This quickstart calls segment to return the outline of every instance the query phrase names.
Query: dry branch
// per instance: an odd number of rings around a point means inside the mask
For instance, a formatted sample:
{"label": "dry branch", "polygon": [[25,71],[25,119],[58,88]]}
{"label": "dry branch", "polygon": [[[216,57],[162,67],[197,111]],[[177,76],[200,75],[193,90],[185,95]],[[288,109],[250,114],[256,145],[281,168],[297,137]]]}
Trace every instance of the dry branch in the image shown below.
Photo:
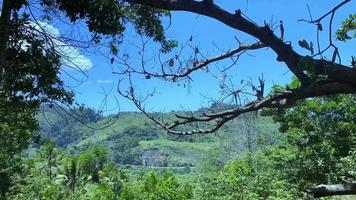
{"label": "dry branch", "polygon": [[[162,119],[157,119],[146,110],[144,106],[144,98],[139,98],[135,93],[132,84],[130,80],[130,89],[127,91],[118,90],[120,94],[134,102],[137,108],[169,133],[186,135],[211,133],[217,130],[227,122],[235,118],[244,113],[255,111],[265,108],[286,108],[292,106],[299,100],[312,97],[318,97],[336,94],[356,94],[356,69],[338,63],[328,61],[323,58],[319,59],[312,57],[307,57],[313,64],[309,68],[309,73],[299,65],[306,57],[299,54],[292,48],[291,44],[283,41],[284,29],[282,20],[279,25],[281,35],[279,38],[274,32],[274,28],[267,24],[263,26],[259,26],[238,9],[235,13],[231,13],[219,7],[212,1],[177,0],[173,1],[167,0],[126,0],[126,2],[133,4],[139,4],[172,11],[186,11],[206,16],[219,21],[235,29],[248,34],[260,41],[251,45],[241,45],[239,41],[239,47],[212,58],[206,58],[196,63],[190,67],[186,67],[183,72],[166,73],[162,64],[162,73],[150,72],[145,68],[145,63],[142,62],[142,71],[137,70],[127,62],[122,63],[128,68],[122,73],[130,75],[134,73],[142,74],[151,77],[155,77],[170,81],[185,80],[187,77],[190,81],[190,75],[194,72],[207,66],[215,62],[226,59],[248,50],[252,50],[267,47],[273,50],[277,56],[277,61],[284,62],[288,68],[298,79],[301,83],[301,86],[295,89],[287,89],[283,92],[279,92],[265,96],[264,93],[264,80],[259,78],[259,86],[254,86],[251,81],[248,85],[255,93],[244,93],[257,98],[253,101],[250,97],[248,103],[241,105],[237,105],[232,109],[216,113],[205,113],[199,116],[193,115],[176,115],[177,120],[173,122],[166,122]],[[336,11],[351,0],[346,0],[337,5],[324,15],[316,20],[309,22],[320,24],[325,17],[331,15],[330,24]],[[206,129],[197,129],[189,131],[181,131],[182,124],[183,125],[203,122],[211,122]],[[236,96],[245,92],[241,89],[228,89],[230,93],[226,96]],[[316,75],[324,77],[322,80],[314,79],[309,75],[310,71]],[[225,83],[225,71],[221,71],[223,75],[222,81],[223,87],[228,87]],[[330,45],[326,48],[333,47],[337,50],[336,46],[330,41]],[[329,34],[332,32],[330,27]],[[219,78],[215,74],[214,77]]]}
{"label": "dry branch", "polygon": [[314,196],[314,198],[318,198],[323,197],[338,195],[356,195],[356,183],[346,183],[344,184],[325,185],[320,185],[314,188],[306,190],[306,192]]}

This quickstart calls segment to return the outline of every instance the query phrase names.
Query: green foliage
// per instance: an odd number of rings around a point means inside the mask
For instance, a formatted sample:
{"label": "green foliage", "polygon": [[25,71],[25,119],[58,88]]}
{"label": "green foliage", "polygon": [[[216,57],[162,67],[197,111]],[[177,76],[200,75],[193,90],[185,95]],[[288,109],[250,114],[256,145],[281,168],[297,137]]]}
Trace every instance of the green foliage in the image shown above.
{"label": "green foliage", "polygon": [[[11,170],[14,160],[14,156],[27,148],[35,137],[38,126],[35,116],[40,104],[44,102],[60,101],[68,104],[72,103],[73,94],[65,89],[58,75],[61,64],[59,56],[53,47],[49,46],[46,39],[36,32],[29,24],[29,15],[25,13],[21,15],[15,10],[10,21],[6,27],[1,21],[1,29],[8,27],[9,41],[4,41],[6,44],[5,55],[3,55],[6,61],[0,67],[1,78],[0,83],[0,137],[1,141],[0,154],[1,163],[0,170],[4,177],[11,177],[19,171]],[[18,1],[19,7],[26,1]],[[10,178],[1,179],[8,183]],[[10,185],[1,183],[1,185],[9,187]],[[5,195],[5,188],[2,195]]]}
{"label": "green foliage", "polygon": [[298,42],[299,46],[310,51],[311,55],[315,54],[314,53],[313,43],[312,42],[308,43],[307,41],[303,39],[304,40],[299,40]]}
{"label": "green foliage", "polygon": [[34,133],[38,126],[34,113],[36,109],[28,106],[22,102],[15,99],[13,101],[9,101],[1,96],[0,99],[0,166],[0,195],[5,197],[10,188],[13,182],[13,175],[17,173],[21,172],[21,166],[18,162],[18,154],[22,152],[22,150],[26,149],[32,140],[35,136]]}
{"label": "green foliage", "polygon": [[111,51],[115,56],[118,52],[117,45],[121,43],[125,29],[128,23],[133,24],[139,34],[152,38],[156,41],[161,43],[163,48],[167,50],[167,52],[172,48],[176,46],[173,41],[167,40],[164,34],[164,29],[161,22],[161,18],[169,16],[169,12],[163,10],[151,8],[145,6],[128,4],[124,2],[112,0],[89,0],[91,1],[83,0],[77,1],[63,0],[49,1],[43,0],[42,4],[48,11],[47,16],[51,16],[51,13],[61,11],[74,23],[80,21],[85,21],[89,31],[93,33],[93,40],[97,43],[99,43],[101,39],[100,35],[112,37]]}
{"label": "green foliage", "polygon": [[[98,146],[94,146],[70,156],[51,142],[44,142],[39,151],[30,158],[23,158],[25,162],[20,162],[16,175],[2,176],[2,187],[6,189],[6,197],[12,199],[117,199],[212,199],[311,199],[302,191],[315,185],[351,181],[355,176],[355,148],[353,144],[355,140],[356,102],[355,96],[349,95],[340,95],[334,97],[309,99],[298,103],[296,107],[282,111],[270,110],[270,114],[280,125],[280,130],[285,133],[286,137],[273,133],[278,138],[262,143],[269,146],[260,147],[257,139],[255,151],[234,151],[235,146],[223,144],[223,139],[234,140],[237,130],[242,127],[243,118],[233,122],[226,128],[222,129],[226,135],[218,140],[211,139],[188,142],[170,140],[144,122],[132,120],[140,115],[132,114],[120,117],[119,122],[126,124],[128,120],[136,126],[123,128],[115,124],[115,129],[107,130],[108,136],[102,138],[109,141],[117,151],[133,156],[138,156],[131,151],[135,148],[137,153],[145,149],[156,148],[163,152],[168,152],[180,159],[190,159],[194,161],[200,160],[200,165],[192,171],[188,170],[181,175],[168,173],[147,172],[147,168],[142,167],[140,173],[131,168],[129,173],[125,173],[114,163],[108,162],[108,155],[114,159],[116,151],[107,153],[108,149]],[[271,121],[264,118],[257,117],[259,129],[273,131]],[[265,133],[259,136],[265,136],[267,140],[271,140],[270,135]],[[238,133],[239,140],[243,139],[244,134]],[[289,86],[300,84],[297,80]],[[164,166],[163,171],[170,168]],[[206,154],[202,158],[199,154]]]}
{"label": "green foliage", "polygon": [[[46,139],[50,138],[55,141],[58,146],[63,147],[75,142],[82,137],[82,128],[83,124],[89,125],[97,122],[103,118],[99,113],[92,109],[88,108],[84,106],[80,106],[76,108],[69,109],[65,109],[58,106],[41,105],[41,112],[37,113],[37,118],[41,127],[40,132],[41,138]],[[91,130],[86,130],[86,132],[94,132]]]}
{"label": "green foliage", "polygon": [[332,184],[353,181],[355,176],[355,148],[354,144],[356,129],[355,125],[356,119],[356,100],[354,95],[341,95],[333,97],[309,99],[298,103],[296,107],[287,110],[283,112],[276,110],[268,111],[273,115],[275,120],[280,123],[280,130],[288,135],[286,139],[282,144],[268,148],[254,154],[248,153],[244,157],[240,157],[224,164],[224,168],[218,167],[214,168],[211,166],[221,166],[223,162],[209,162],[208,169],[200,179],[200,188],[197,192],[200,199],[311,199],[302,191],[320,184]]}
{"label": "green foliage", "polygon": [[83,0],[75,1],[60,0],[56,1],[43,1],[44,5],[48,7],[48,9],[54,9],[56,8],[64,12],[71,22],[75,22],[80,19],[84,19],[88,27],[89,31],[106,35],[121,33],[124,31],[123,21],[122,18],[125,15],[123,7],[119,5],[116,1],[107,0],[93,1],[87,1]]}
{"label": "green foliage", "polygon": [[308,76],[314,81],[324,80],[326,78],[325,75],[319,73],[315,68],[316,63],[315,62],[312,58],[313,57],[307,56],[305,56],[301,58],[298,63],[298,67],[302,70],[305,71]]}
{"label": "green foliage", "polygon": [[175,176],[169,173],[164,173],[162,177],[158,176],[155,172],[148,172],[143,178],[143,180],[137,183],[131,184],[124,188],[120,199],[125,200],[137,199],[138,200],[142,199],[143,200],[156,200],[160,199],[171,200],[183,200],[192,199],[192,188],[187,184],[182,184],[178,182]]}
{"label": "green foliage", "polygon": [[300,87],[301,87],[301,83],[298,79],[297,77],[292,77],[292,82],[289,84],[288,85],[289,89],[296,89]]}
{"label": "green foliage", "polygon": [[199,190],[198,191],[198,195],[199,199],[223,200],[228,199],[293,199],[293,192],[286,181],[280,180],[280,176],[278,171],[274,169],[271,161],[261,154],[257,154],[252,157],[247,156],[228,162],[222,170],[208,172],[201,177]]}
{"label": "green foliage", "polygon": [[[342,22],[342,25],[340,29],[338,31],[337,29],[336,36],[337,40],[344,41],[349,40],[353,38],[356,38],[356,14],[350,14],[348,18]],[[354,32],[353,35],[353,36],[348,35],[349,32]]]}
{"label": "green foliage", "polygon": [[203,160],[202,167],[202,171],[205,172],[211,172],[218,171],[223,168],[225,164],[229,159],[229,157],[225,156],[224,157],[224,153],[223,149],[216,147],[217,148],[213,148],[206,153]]}
{"label": "green foliage", "polygon": [[82,170],[82,175],[86,175],[90,180],[96,183],[99,183],[99,172],[102,168],[103,163],[105,163],[107,154],[107,150],[104,148],[99,146],[95,146],[94,148],[82,153],[79,157],[79,161],[80,167]]}
{"label": "green foliage", "polygon": [[114,147],[113,146],[112,150],[115,154],[114,158],[115,162],[122,164],[138,164],[138,165],[142,163],[141,154],[141,149],[139,149],[140,144],[138,143],[142,140],[148,141],[159,138],[155,129],[143,129],[139,127],[131,127],[126,129],[122,133],[110,136],[108,140],[112,142]]}
{"label": "green foliage", "polygon": [[57,148],[55,146],[55,142],[54,142],[50,140],[45,140],[43,143],[43,144],[40,149],[40,157],[46,164],[47,172],[49,179],[52,179],[53,177],[53,169],[57,164],[57,159],[59,152]]}
{"label": "green foliage", "polygon": [[[24,158],[18,163],[22,163],[24,169],[22,173],[15,177],[16,186],[5,196],[9,199],[19,200],[26,199],[62,199],[66,200],[89,199],[115,200],[116,199],[140,199],[144,200],[149,199],[166,199],[177,200],[192,199],[192,188],[187,184],[180,183],[174,175],[169,173],[165,173],[160,176],[154,172],[150,172],[140,177],[130,180],[127,175],[114,164],[109,162],[105,159],[106,151],[103,147],[98,146],[91,149],[78,155],[69,155],[59,149],[57,156],[57,164],[53,165],[53,178],[48,177],[42,173],[43,169],[47,162],[48,156],[48,152],[52,152],[58,148],[52,145],[55,143],[47,142],[41,148],[41,150],[31,158]],[[93,161],[100,161],[100,167],[93,166]],[[98,176],[96,181],[92,176],[95,170]],[[2,180],[7,177],[1,176]],[[44,160],[44,154],[47,155]]]}
{"label": "green foliage", "polygon": [[[1,164],[0,173],[10,174],[9,166],[14,155],[26,149],[35,136],[35,132],[38,128],[35,115],[41,103],[50,103],[51,107],[54,101],[69,105],[73,104],[73,93],[65,87],[59,75],[59,71],[62,65],[62,54],[58,52],[52,39],[44,30],[40,30],[31,23],[35,20],[30,17],[30,9],[20,9],[26,6],[31,7],[26,1],[7,1],[9,6],[4,7],[5,11],[12,14],[8,20],[4,15],[0,21],[1,47],[6,51],[1,54],[0,79],[0,136],[1,142],[7,145],[1,145],[0,158],[5,161]],[[73,23],[81,21],[85,22],[89,31],[93,36],[93,42],[99,43],[102,36],[107,40],[112,38],[112,46],[111,51],[115,56],[118,52],[117,46],[122,40],[122,35],[128,23],[133,23],[138,33],[152,38],[157,42],[161,43],[166,52],[175,47],[175,43],[166,39],[160,18],[170,14],[166,11],[128,4],[120,1],[108,0],[77,1],[61,0],[52,1],[42,0],[39,5],[44,9],[44,18],[50,24],[52,14],[58,15],[64,15]],[[63,146],[79,138],[71,134],[70,126],[66,126],[69,138],[62,133],[63,141],[59,140],[59,144]],[[62,131],[61,126],[65,128],[66,122],[62,120],[57,131],[53,131],[48,135],[55,134]],[[8,179],[3,178],[3,182],[7,185]],[[78,112],[91,111],[82,109]],[[92,122],[98,119],[87,119]],[[89,121],[83,120],[84,124]]]}
{"label": "green foliage", "polygon": [[[154,156],[143,156],[145,152],[154,149],[161,160],[155,163],[156,166],[177,167],[200,167],[208,157],[206,156],[211,149],[218,148],[224,145],[225,150],[218,153],[228,155],[222,160],[226,160],[230,155],[229,151],[234,152],[243,152],[246,145],[247,132],[243,131],[248,125],[243,125],[242,121],[238,119],[228,124],[222,128],[219,137],[214,135],[204,136],[194,136],[182,137],[166,134],[141,114],[137,113],[121,113],[113,124],[104,129],[100,128],[113,121],[112,116],[104,117],[100,117],[96,122],[95,111],[92,116],[92,111],[77,115],[81,117],[81,121],[88,121],[90,126],[98,130],[94,130],[85,126],[55,106],[51,110],[47,106],[43,106],[43,111],[38,114],[38,118],[41,126],[41,138],[53,138],[59,146],[68,148],[73,152],[82,152],[90,148],[95,144],[99,144],[110,148],[109,157],[115,162],[119,164],[132,165],[141,165],[146,160],[151,160]],[[255,146],[252,148],[257,148],[263,144],[271,145],[277,143],[281,140],[277,130],[278,125],[273,123],[271,118],[258,116],[255,123],[258,124],[252,131],[252,139]],[[163,117],[168,118],[172,117],[176,113],[165,113]],[[77,110],[67,111],[76,114]],[[94,117],[95,120],[86,120]],[[218,109],[216,106],[210,109]]]}
{"label": "green foliage", "polygon": [[6,65],[2,67],[4,71],[3,78],[0,91],[1,97],[9,101],[22,102],[23,104],[32,108],[38,108],[39,104],[44,102],[59,101],[70,104],[73,100],[73,94],[65,89],[63,83],[58,76],[61,65],[60,57],[53,46],[54,45],[49,45],[47,39],[36,31],[34,27],[30,25],[30,20],[27,14],[22,14],[21,16],[15,11],[11,20],[9,36],[11,40],[7,41],[6,58]]}
{"label": "green foliage", "polygon": [[3,100],[5,99],[0,98],[0,156],[1,160],[7,160],[4,158],[10,158],[28,147],[28,145],[33,138],[34,137],[33,133],[38,127],[34,112],[36,109],[28,107],[21,102],[17,101],[9,102]]}
{"label": "green foliage", "polygon": [[278,112],[274,114],[274,119],[281,124],[280,131],[287,132],[288,136],[285,144],[272,151],[268,154],[274,162],[277,168],[284,169],[289,169],[284,172],[286,179],[300,190],[320,184],[335,183],[346,181],[351,181],[354,177],[355,170],[354,163],[355,146],[354,145],[356,129],[355,123],[356,121],[356,98],[352,95],[340,95],[327,98],[316,98],[303,101],[297,104],[297,106],[284,112]]}
{"label": "green foliage", "polygon": [[[329,183],[352,181],[356,174],[355,164],[356,150],[354,146],[356,127],[356,96],[341,96],[319,99],[311,99],[298,103],[296,107],[282,112],[268,111],[281,126],[280,130],[288,135],[285,142],[267,150],[253,151],[249,149],[246,155],[227,162],[231,157],[222,155],[228,150],[234,151],[235,146],[223,143],[224,137],[218,139],[213,137],[206,139],[187,138],[183,139],[164,135],[143,120],[130,121],[126,119],[126,125],[107,131],[89,131],[76,123],[68,123],[73,117],[58,118],[55,114],[47,111],[55,125],[46,133],[40,133],[47,138],[55,135],[56,142],[45,141],[35,156],[28,158],[18,156],[36,137],[38,125],[35,115],[40,105],[47,102],[51,108],[53,102],[59,102],[69,105],[73,104],[73,93],[67,90],[59,76],[59,71],[62,65],[62,58],[45,35],[31,25],[28,10],[20,8],[30,5],[25,1],[15,1],[13,5],[11,18],[8,23],[0,22],[1,29],[8,28],[9,39],[6,38],[5,61],[1,67],[0,98],[0,192],[2,199],[160,199],[192,199],[194,194],[192,186],[180,182],[174,174],[166,173],[159,175],[152,171],[137,178],[130,179],[113,163],[108,162],[106,149],[99,146],[87,147],[96,142],[112,147],[114,162],[126,164],[141,164],[142,150],[154,147],[169,154],[188,158],[184,161],[203,160],[201,155],[208,152],[203,173],[199,180],[199,189],[195,191],[197,199],[289,199],[304,198],[302,190],[321,183]],[[132,25],[140,35],[151,38],[161,44],[161,53],[168,53],[178,42],[166,39],[161,19],[169,16],[169,12],[114,0],[58,0],[54,1],[42,0],[39,5],[46,9],[45,17],[50,24],[52,13],[66,16],[72,23],[85,22],[95,44],[109,39],[111,53],[116,56],[120,50],[118,46],[123,40],[123,34],[128,24]],[[71,110],[84,123],[100,124],[106,121],[95,111],[81,106],[77,109]],[[316,73],[312,57],[304,56],[297,65],[314,81],[326,79]],[[347,34],[354,31],[356,15],[350,15],[337,33],[337,39],[344,41],[353,38]],[[283,91],[300,87],[300,82],[296,79],[286,87],[275,86],[273,92]],[[87,151],[74,151],[68,155],[55,146],[55,142],[62,146],[70,146],[74,149]],[[313,44],[301,39],[298,45],[314,54]],[[229,108],[229,105],[213,105],[210,109],[214,111]],[[236,134],[236,128],[228,127],[222,130],[227,134]],[[277,140],[269,143],[275,144]],[[188,169],[190,164],[186,162]]]}

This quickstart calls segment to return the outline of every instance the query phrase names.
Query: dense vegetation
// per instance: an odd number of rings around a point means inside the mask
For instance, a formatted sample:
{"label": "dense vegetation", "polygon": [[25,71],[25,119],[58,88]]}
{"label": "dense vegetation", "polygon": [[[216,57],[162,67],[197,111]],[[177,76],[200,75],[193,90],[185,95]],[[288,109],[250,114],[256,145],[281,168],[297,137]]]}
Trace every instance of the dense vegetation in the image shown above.
{"label": "dense vegetation", "polygon": [[[41,129],[41,141],[17,159],[12,176],[2,176],[1,183],[2,199],[9,199],[217,199],[307,199],[311,198],[304,190],[315,185],[353,180],[356,175],[355,163],[356,151],[354,143],[356,128],[356,100],[354,96],[338,96],[325,99],[312,99],[301,102],[294,108],[283,112],[276,110],[266,110],[259,114],[246,115],[229,124],[216,136],[176,138],[164,133],[139,113],[122,113],[112,125],[104,129],[98,129],[116,116],[101,116],[91,109],[83,108],[58,114],[58,110],[44,106],[37,117],[40,121]],[[75,113],[81,113],[82,121],[71,120],[61,124],[60,122],[69,118]],[[274,123],[270,117],[262,117],[261,114],[272,116],[279,124]],[[171,113],[166,113],[168,118]]]}
{"label": "dense vegetation", "polygon": [[[239,9],[232,13],[219,7],[213,0],[196,1],[188,0],[165,1],[131,0],[93,0],[89,1],[47,0],[32,1],[24,0],[3,0],[1,4],[0,35],[0,199],[186,199],[309,199],[306,189],[322,184],[349,183],[355,181],[356,139],[355,59],[352,55],[350,65],[341,62],[341,55],[333,40],[346,41],[355,38],[355,19],[355,14],[344,20],[334,38],[332,28],[335,12],[352,0],[344,0],[318,19],[305,22],[316,25],[318,49],[314,49],[312,42],[301,38],[296,44],[310,52],[311,56],[298,53],[291,42],[285,40],[283,20],[279,21],[279,34],[275,32],[277,26],[265,22],[261,27]],[[165,113],[148,113],[144,106],[146,97],[138,97],[130,76],[137,75],[147,79],[156,78],[185,85],[191,81],[191,74],[196,71],[209,71],[208,65],[236,56],[247,51],[267,47],[277,54],[277,61],[284,63],[294,76],[292,84],[276,87],[272,93],[266,95],[264,77],[259,77],[259,85],[249,82],[240,89],[230,89],[225,83],[225,78],[220,83],[222,98],[235,97],[235,106],[214,104],[210,109],[202,109],[187,116],[179,112]],[[69,55],[57,49],[63,46],[79,45],[102,45],[106,47],[109,62],[113,65],[119,60],[123,61],[123,71],[118,73],[126,76],[130,85],[126,91],[117,89],[122,96],[134,102],[137,108],[168,132],[190,136],[169,136],[140,113],[121,113],[117,116],[104,116],[89,108],[83,106],[67,109],[57,105],[74,106],[74,92],[65,85],[60,76],[60,71]],[[197,47],[191,46],[192,36],[188,42],[193,51],[191,59],[186,60],[173,51],[178,43],[167,38],[162,19],[171,18],[169,10],[183,10],[207,16],[257,39],[257,43],[248,45],[239,42],[237,49],[232,49],[216,58],[206,58]],[[142,62],[138,68],[129,65],[129,59],[138,59],[134,56],[119,53],[119,46],[124,40],[124,34],[127,26],[144,39],[151,39],[160,55],[165,53],[168,60],[158,63],[144,62],[143,52],[139,52]],[[77,41],[78,38],[52,34],[41,25],[57,23],[82,26],[88,37],[89,41]],[[320,35],[326,17],[330,17],[328,35],[328,46],[320,47]],[[243,104],[237,102],[237,97],[245,87],[249,87],[250,93]],[[194,128],[202,122],[206,122],[207,129]],[[355,188],[345,188],[348,194],[356,192]],[[216,135],[200,136],[193,134],[214,133]],[[226,77],[225,70],[218,70],[222,77]],[[162,118],[169,121],[160,123]]]}

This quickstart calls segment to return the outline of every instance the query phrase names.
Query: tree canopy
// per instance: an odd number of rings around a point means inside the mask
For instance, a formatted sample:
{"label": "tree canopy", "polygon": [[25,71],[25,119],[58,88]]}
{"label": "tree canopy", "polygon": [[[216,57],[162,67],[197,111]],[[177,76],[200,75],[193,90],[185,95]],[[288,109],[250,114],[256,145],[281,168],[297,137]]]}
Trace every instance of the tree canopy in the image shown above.
{"label": "tree canopy", "polygon": [[[16,133],[12,139],[16,140],[21,147],[25,149],[37,126],[34,116],[41,104],[48,103],[52,106],[57,102],[67,105],[73,104],[74,93],[64,85],[60,78],[61,68],[67,56],[57,49],[57,46],[64,45],[75,39],[66,38],[48,33],[39,19],[50,21],[54,18],[60,18],[63,14],[72,24],[82,20],[86,23],[88,30],[92,35],[92,43],[99,43],[103,37],[110,41],[110,48],[113,55],[117,54],[117,46],[120,42],[125,26],[129,23],[133,24],[136,30],[162,44],[162,48],[170,48],[171,42],[165,38],[160,18],[170,13],[159,9],[150,9],[144,6],[136,5],[130,5],[116,1],[28,1],[24,0],[18,1],[4,0],[1,7],[0,30],[0,83],[1,121],[2,127],[0,136],[7,138],[18,129],[22,132],[29,130],[26,137]],[[18,116],[11,117],[11,113]],[[20,121],[23,125],[19,125]]]}
{"label": "tree canopy", "polygon": [[49,22],[55,18],[60,20],[63,16],[71,23],[83,21],[92,37],[90,42],[99,44],[103,37],[110,43],[109,48],[114,56],[117,52],[117,46],[120,42],[126,25],[130,22],[139,33],[152,37],[165,48],[170,48],[171,42],[165,38],[160,20],[160,16],[167,16],[168,12],[158,9],[150,9],[144,6],[127,4],[113,0],[109,1],[52,1],[2,0],[1,5],[0,30],[0,133],[1,140],[0,157],[2,161],[0,171],[2,177],[6,177],[13,172],[13,158],[24,150],[35,139],[38,126],[35,116],[41,104],[48,103],[52,108],[54,104],[72,105],[74,101],[72,89],[66,87],[60,77],[62,67],[68,56],[58,50],[58,46],[64,46],[69,43],[73,44],[76,40],[72,38],[66,38],[48,32],[43,25],[43,21]]}

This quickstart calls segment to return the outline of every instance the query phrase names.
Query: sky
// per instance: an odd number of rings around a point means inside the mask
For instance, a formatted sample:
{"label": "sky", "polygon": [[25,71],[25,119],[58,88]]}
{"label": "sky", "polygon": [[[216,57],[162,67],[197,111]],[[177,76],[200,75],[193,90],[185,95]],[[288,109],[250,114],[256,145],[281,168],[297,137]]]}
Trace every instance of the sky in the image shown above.
{"label": "sky", "polygon": [[[72,49],[71,57],[82,65],[86,75],[67,68],[63,70],[61,75],[67,86],[75,91],[77,101],[95,109],[104,110],[107,114],[122,111],[137,111],[132,103],[121,97],[117,92],[117,83],[125,77],[111,73],[121,66],[110,64],[109,60],[101,55]],[[303,55],[308,55],[307,51],[298,46],[298,40],[303,39],[316,42],[316,29],[314,25],[298,21],[300,19],[309,19],[308,4],[313,18],[318,18],[342,1],[332,0],[328,1],[320,0],[300,0],[296,1],[276,0],[243,0],[239,1],[223,0],[216,0],[217,4],[231,12],[239,8],[250,18],[261,25],[265,22],[283,20],[285,31],[285,41],[291,41],[293,48]],[[237,46],[236,38],[248,44],[255,42],[254,38],[233,29],[213,19],[186,12],[173,12],[171,24],[167,31],[168,37],[182,43],[193,37],[194,44],[198,45],[202,52],[212,56],[220,54],[222,50],[226,51]],[[139,92],[144,93],[155,89],[159,92],[149,99],[146,106],[148,110],[165,111],[188,109],[194,110],[207,105],[211,102],[205,97],[210,97],[215,99],[219,97],[219,82],[202,72],[193,75],[193,81],[189,90],[171,83],[152,79],[146,80],[142,77],[134,77],[134,84]],[[233,84],[238,86],[241,80],[251,80],[256,81],[259,76],[263,75],[266,81],[266,87],[270,88],[274,84],[287,84],[291,79],[291,74],[284,64],[276,61],[276,55],[269,49],[256,50],[242,56],[235,67],[229,71]],[[348,65],[351,55],[356,55],[356,43],[354,39],[346,43],[342,42],[335,42],[339,46],[343,63]],[[343,19],[356,11],[356,1],[351,1],[337,12],[334,19],[333,29],[336,31]],[[137,54],[137,50],[128,43],[138,42],[138,37],[134,37],[134,31],[129,28],[124,40],[131,42],[124,42],[120,48],[120,52],[127,52],[133,55]],[[327,31],[322,31],[322,45],[326,45]],[[60,26],[56,26],[60,33],[63,31]],[[85,33],[84,28],[78,28],[79,31]],[[152,48],[151,53],[157,50]],[[324,24],[328,24],[327,19]],[[123,84],[123,88],[128,86]]]}

